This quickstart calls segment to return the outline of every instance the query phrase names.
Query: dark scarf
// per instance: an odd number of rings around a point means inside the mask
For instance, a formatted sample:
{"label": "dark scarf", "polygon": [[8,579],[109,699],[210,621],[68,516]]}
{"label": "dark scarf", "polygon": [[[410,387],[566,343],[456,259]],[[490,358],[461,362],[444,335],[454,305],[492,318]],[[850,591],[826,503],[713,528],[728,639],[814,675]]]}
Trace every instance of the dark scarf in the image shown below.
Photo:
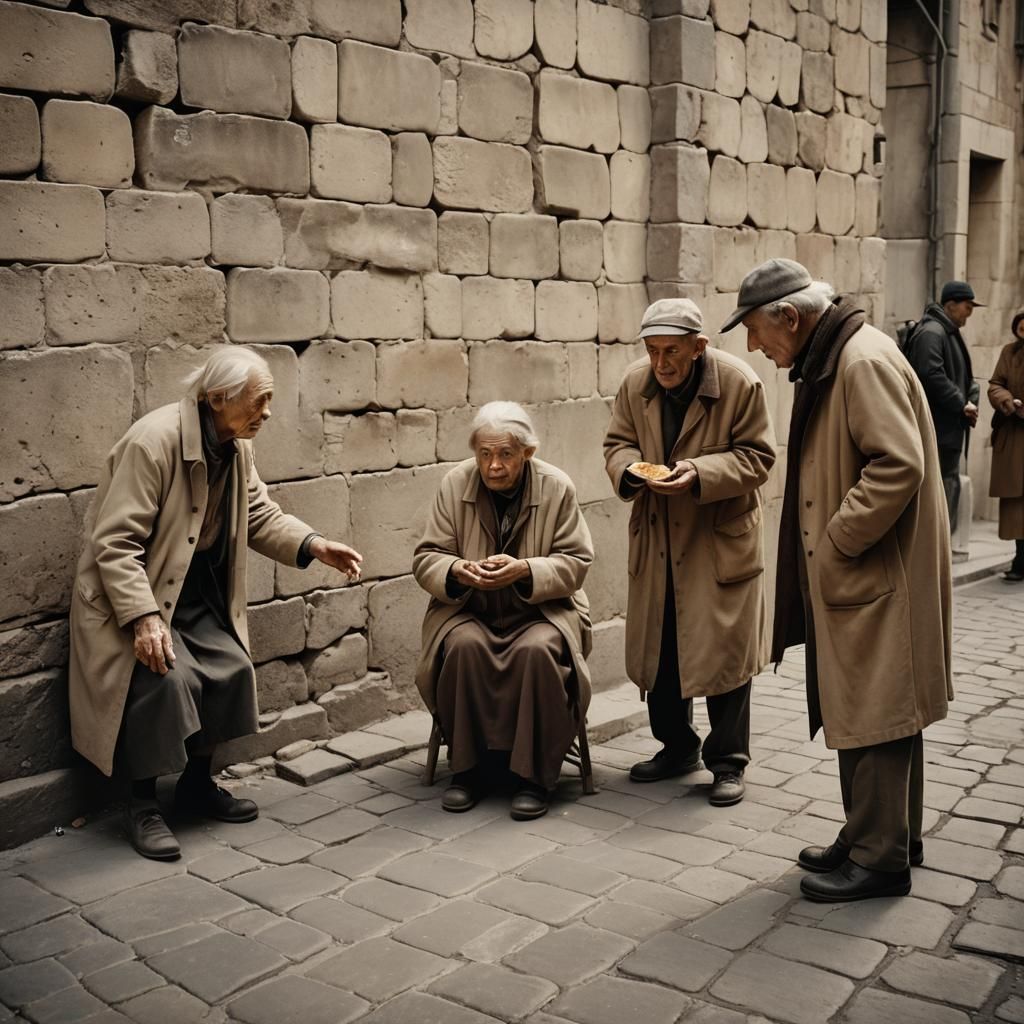
{"label": "dark scarf", "polygon": [[835,300],[820,317],[790,374],[790,379],[797,382],[788,439],[786,480],[779,536],[772,657],[776,664],[781,660],[786,648],[804,642],[806,629],[799,579],[800,533],[798,506],[801,450],[807,426],[820,400],[832,385],[840,353],[847,342],[866,322],[866,313],[850,299],[843,297]]}
{"label": "dark scarf", "polygon": [[696,395],[703,376],[704,359],[702,355],[693,363],[689,377],[683,384],[672,390],[662,389],[663,397],[661,417],[663,433],[664,459],[666,465],[670,465],[670,460],[681,430],[688,409]]}

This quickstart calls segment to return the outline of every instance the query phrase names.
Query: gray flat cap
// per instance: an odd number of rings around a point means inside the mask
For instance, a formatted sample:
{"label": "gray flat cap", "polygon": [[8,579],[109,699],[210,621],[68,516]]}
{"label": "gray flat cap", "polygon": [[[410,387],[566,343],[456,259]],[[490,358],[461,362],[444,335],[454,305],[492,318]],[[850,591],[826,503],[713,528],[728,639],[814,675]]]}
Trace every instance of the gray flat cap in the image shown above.
{"label": "gray flat cap", "polygon": [[736,309],[721,327],[720,334],[731,330],[749,313],[755,309],[801,290],[812,283],[811,275],[803,265],[795,261],[777,257],[763,263],[748,273],[741,283]]}
{"label": "gray flat cap", "polygon": [[656,301],[648,306],[643,316],[639,334],[641,338],[659,335],[679,335],[700,333],[703,328],[703,317],[697,305],[691,300],[684,298],[664,298]]}

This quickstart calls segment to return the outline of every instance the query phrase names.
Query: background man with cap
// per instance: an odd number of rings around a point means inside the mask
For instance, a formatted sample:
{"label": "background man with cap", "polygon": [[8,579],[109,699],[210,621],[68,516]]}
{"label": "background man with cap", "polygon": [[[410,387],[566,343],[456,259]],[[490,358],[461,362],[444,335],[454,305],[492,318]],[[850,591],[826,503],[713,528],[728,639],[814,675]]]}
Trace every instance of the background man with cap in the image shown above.
{"label": "background man with cap", "polygon": [[[720,350],[708,349],[700,311],[689,299],[662,299],[645,311],[640,332],[649,356],[630,365],[618,392],[604,446],[606,469],[619,498],[633,503],[629,526],[626,666],[629,677],[647,694],[652,733],[664,746],[652,759],[633,765],[629,776],[636,782],[649,782],[684,774],[703,764],[715,775],[709,801],[717,806],[735,803],[744,796],[743,771],[749,760],[750,680],[766,663],[768,638],[763,582],[762,508],[759,492],[775,460],[775,446],[762,383],[744,362]],[[711,729],[703,744],[690,723],[691,698],[706,696]],[[628,470],[636,462],[658,463],[672,469],[666,480],[649,480]]]}
{"label": "background man with cap", "polygon": [[780,662],[786,647],[806,643],[808,713],[811,738],[823,725],[827,746],[837,750],[845,823],[832,846],[804,848],[798,862],[811,873],[800,885],[808,898],[829,902],[902,895],[911,889],[910,865],[922,863],[923,728],[946,716],[951,687],[951,570],[947,520],[934,431],[923,387],[893,341],[866,323],[865,313],[849,299],[831,300],[832,290],[793,261],[776,259],[755,268],[741,283],[737,308],[721,329],[724,333],[742,322],[747,329],[747,347],[789,371],[796,388],[787,449],[787,473],[780,529],[772,658]]}
{"label": "background man with cap", "polygon": [[970,356],[961,331],[978,303],[970,285],[962,281],[949,281],[941,289],[941,303],[929,303],[920,322],[912,334],[905,354],[924,386],[935,429],[942,480],[951,528],[955,531],[960,493],[960,462],[969,430],[977,424],[980,386],[974,381]]}

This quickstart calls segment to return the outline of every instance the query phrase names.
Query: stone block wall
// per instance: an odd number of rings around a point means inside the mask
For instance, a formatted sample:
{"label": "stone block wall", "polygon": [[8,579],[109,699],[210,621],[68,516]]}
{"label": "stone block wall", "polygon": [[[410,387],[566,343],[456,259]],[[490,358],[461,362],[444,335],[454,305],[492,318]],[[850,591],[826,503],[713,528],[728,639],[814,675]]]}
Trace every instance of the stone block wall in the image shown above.
{"label": "stone block wall", "polygon": [[[0,0],[0,401],[0,723],[34,709],[38,730],[0,726],[11,752],[0,765],[2,787],[57,786],[69,764],[62,694],[68,600],[92,492],[106,451],[134,418],[179,396],[181,379],[218,344],[250,343],[269,359],[276,379],[273,418],[257,440],[257,464],[280,504],[365,553],[365,582],[343,589],[329,572],[275,566],[254,555],[249,568],[250,624],[266,733],[225,753],[231,760],[263,755],[302,735],[320,736],[418,705],[412,684],[424,599],[408,572],[423,514],[449,465],[467,455],[467,426],[478,405],[497,397],[521,401],[535,414],[544,456],[574,477],[599,549],[587,587],[606,651],[621,642],[625,583],[625,512],[605,480],[600,448],[611,398],[637,349],[635,330],[648,299],[687,294],[702,306],[712,333],[732,307],[742,274],[767,256],[794,256],[880,313],[885,245],[876,235],[879,186],[871,143],[884,99],[885,0],[337,0],[205,0]],[[788,425],[789,384],[757,355],[781,441]],[[772,530],[782,483],[781,462],[768,487]],[[621,681],[602,658],[593,668],[599,686]],[[746,356],[742,330],[713,342]]]}

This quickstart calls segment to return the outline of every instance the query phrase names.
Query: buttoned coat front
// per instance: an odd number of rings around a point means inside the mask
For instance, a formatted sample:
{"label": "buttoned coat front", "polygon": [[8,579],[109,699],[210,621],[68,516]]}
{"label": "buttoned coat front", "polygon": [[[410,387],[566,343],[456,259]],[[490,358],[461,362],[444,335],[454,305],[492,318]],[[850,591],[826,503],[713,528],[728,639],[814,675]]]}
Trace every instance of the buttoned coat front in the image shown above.
{"label": "buttoned coat front", "polygon": [[761,488],[775,461],[775,441],[761,380],[742,360],[720,350],[708,348],[704,352],[702,377],[668,461],[691,460],[700,482],[693,491],[672,497],[657,494],[645,486],[635,491],[623,486],[623,473],[634,460],[665,464],[662,424],[662,392],[645,357],[630,366],[618,391],[604,446],[606,469],[618,496],[633,503],[629,523],[626,667],[629,678],[645,691],[653,687],[658,669],[666,589],[666,565],[671,561],[677,616],[677,645],[681,692],[684,697],[717,695],[737,688],[765,666],[769,643],[764,588],[764,555]]}
{"label": "buttoned coat front", "polygon": [[[132,620],[155,611],[170,625],[206,510],[208,489],[197,402],[191,397],[151,412],[133,424],[108,455],[95,495],[85,547],[79,561],[71,602],[69,688],[72,740],[75,749],[108,775],[112,774],[114,753],[134,664]],[[228,497],[228,611],[231,628],[248,651],[246,611],[246,546],[276,560],[295,564],[301,544],[312,530],[272,501],[254,466],[251,441],[236,440],[232,493]]]}
{"label": "buttoned coat front", "polygon": [[[533,587],[526,601],[534,605],[561,634],[571,656],[578,685],[581,714],[586,712],[590,698],[590,673],[585,658],[590,653],[591,629],[588,599],[581,588],[594,555],[590,533],[578,503],[574,486],[565,472],[534,457],[523,470],[529,474],[522,500],[522,510],[506,552],[529,563]],[[477,561],[499,552],[478,512],[477,496],[483,484],[474,458],[456,465],[443,479],[414,556],[413,571],[418,584],[431,595],[422,628],[421,654],[415,681],[426,706],[433,713],[443,640],[454,627],[473,617],[465,609],[471,590],[454,599],[447,592],[447,578],[452,565],[460,559]]]}

